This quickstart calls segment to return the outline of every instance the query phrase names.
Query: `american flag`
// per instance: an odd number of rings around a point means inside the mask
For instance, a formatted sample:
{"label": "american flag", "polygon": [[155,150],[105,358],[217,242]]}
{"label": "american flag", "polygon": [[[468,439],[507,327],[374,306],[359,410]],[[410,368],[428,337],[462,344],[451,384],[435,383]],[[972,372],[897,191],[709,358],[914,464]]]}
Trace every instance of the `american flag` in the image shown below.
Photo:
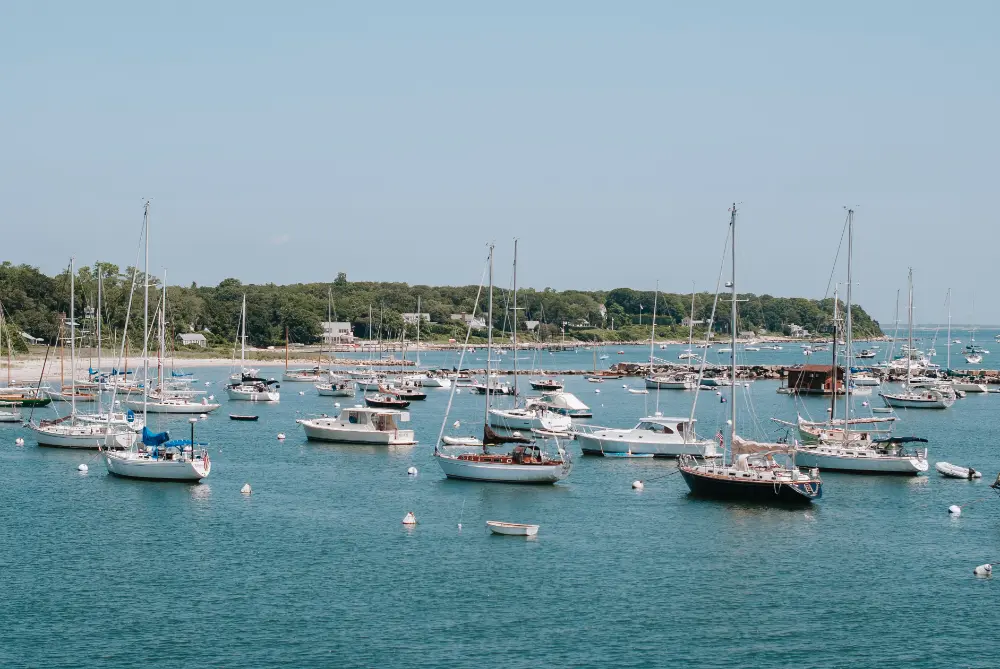
{"label": "american flag", "polygon": [[724,438],[723,434],[721,430],[717,433],[716,438],[721,446],[719,447],[724,447]]}

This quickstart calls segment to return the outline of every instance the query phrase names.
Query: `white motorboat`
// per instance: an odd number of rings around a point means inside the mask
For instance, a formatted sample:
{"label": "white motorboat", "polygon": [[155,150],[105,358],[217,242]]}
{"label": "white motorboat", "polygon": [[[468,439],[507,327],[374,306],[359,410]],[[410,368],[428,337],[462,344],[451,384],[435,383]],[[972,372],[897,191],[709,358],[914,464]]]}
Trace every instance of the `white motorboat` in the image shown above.
{"label": "white motorboat", "polygon": [[963,467],[946,462],[936,462],[935,469],[944,477],[970,480],[982,477],[982,473],[972,468]]}
{"label": "white motorboat", "polygon": [[973,353],[964,356],[967,363],[970,364],[980,364],[983,358],[981,354],[977,353]]}
{"label": "white motorboat", "polygon": [[881,383],[880,379],[870,372],[859,372],[851,374],[851,379],[855,386],[862,387],[879,387]]}
{"label": "white motorboat", "polygon": [[463,437],[443,436],[442,441],[444,444],[452,446],[460,446],[481,447],[483,444],[482,440],[473,436]]}
{"label": "white motorboat", "polygon": [[659,416],[650,416],[642,419],[633,429],[619,429],[594,426],[581,426],[573,432],[584,454],[619,457],[676,457],[687,454],[707,458],[717,457],[722,454],[716,441],[697,439],[693,422],[687,418],[674,418]]}
{"label": "white motorboat", "polygon": [[713,387],[728,387],[732,385],[732,381],[729,377],[722,375],[724,376],[712,377],[706,377],[702,378],[701,383],[702,386]]}
{"label": "white motorboat", "polygon": [[7,412],[9,411],[0,411],[0,423],[19,423],[23,420],[19,411]]}
{"label": "white motorboat", "polygon": [[956,391],[970,393],[988,393],[989,389],[985,383],[977,383],[969,381],[962,381],[958,379],[951,380],[951,387]]}
{"label": "white motorboat", "polygon": [[419,380],[419,386],[426,388],[450,388],[452,384],[451,380],[445,377],[439,376],[427,376]]}
{"label": "white motorboat", "polygon": [[314,386],[320,396],[347,397],[355,397],[355,386],[354,382],[346,380],[337,380],[326,383],[318,383]]}
{"label": "white motorboat", "polygon": [[491,520],[486,522],[487,527],[492,533],[501,535],[516,536],[535,536],[539,529],[539,525],[511,523]]}
{"label": "white motorboat", "polygon": [[410,429],[400,429],[399,425],[410,421],[410,412],[393,409],[385,409],[357,406],[349,408],[344,408],[336,418],[328,417],[296,420],[304,429],[307,439],[339,443],[383,445],[391,446],[416,444],[415,433]]}
{"label": "white motorboat", "polygon": [[648,395],[649,391],[644,388],[627,388],[627,390],[630,394],[643,395]]}
{"label": "white motorboat", "polygon": [[550,412],[573,418],[591,418],[594,414],[589,407],[573,394],[563,391],[543,393],[540,397],[528,398],[526,402],[528,407],[540,407]]}
{"label": "white motorboat", "polygon": [[488,420],[491,427],[507,431],[520,431],[543,430],[553,432],[568,432],[572,427],[572,419],[568,416],[558,414],[541,407],[534,407],[530,407],[503,409],[490,409],[488,413]]}

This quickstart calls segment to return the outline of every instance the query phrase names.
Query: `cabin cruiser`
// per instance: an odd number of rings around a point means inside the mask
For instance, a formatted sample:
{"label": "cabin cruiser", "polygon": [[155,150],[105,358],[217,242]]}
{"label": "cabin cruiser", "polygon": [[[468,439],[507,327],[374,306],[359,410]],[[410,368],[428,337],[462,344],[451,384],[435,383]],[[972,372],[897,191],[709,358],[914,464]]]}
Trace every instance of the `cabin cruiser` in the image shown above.
{"label": "cabin cruiser", "polygon": [[575,418],[590,418],[594,415],[588,406],[571,393],[561,391],[544,393],[540,397],[529,398],[525,401],[528,407],[540,407],[554,413]]}
{"label": "cabin cruiser", "polygon": [[581,426],[574,431],[574,435],[579,443],[584,454],[623,457],[678,457],[682,455],[695,455],[705,458],[714,458],[722,454],[716,441],[698,439],[695,433],[694,422],[688,418],[673,418],[657,415],[643,418],[633,429],[619,429],[594,426]]}
{"label": "cabin cruiser", "polygon": [[296,421],[304,428],[307,439],[340,443],[351,443],[393,446],[394,445],[411,445],[416,443],[414,430],[400,429],[399,424],[409,422],[410,416],[409,412],[392,409],[371,408],[357,406],[343,409],[337,418],[323,417],[312,419],[300,419]]}

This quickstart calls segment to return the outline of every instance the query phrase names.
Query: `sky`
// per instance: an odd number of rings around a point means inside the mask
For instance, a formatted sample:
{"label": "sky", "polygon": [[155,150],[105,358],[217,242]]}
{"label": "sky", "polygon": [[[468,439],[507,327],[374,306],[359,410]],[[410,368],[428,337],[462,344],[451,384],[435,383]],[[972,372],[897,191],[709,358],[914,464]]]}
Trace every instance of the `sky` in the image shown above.
{"label": "sky", "polygon": [[[497,243],[498,284],[508,285],[513,237],[519,238],[518,282],[521,286],[584,289],[637,288],[682,292],[714,289],[732,203],[738,203],[738,288],[749,292],[818,298],[825,296],[848,205],[855,209],[854,299],[885,324],[892,321],[897,289],[906,290],[907,267],[914,267],[916,321],[943,321],[946,289],[951,288],[955,322],[1000,323],[994,280],[1000,232],[992,220],[1000,143],[998,3],[901,1],[817,3],[787,2],[434,2],[95,2],[2,3],[0,14],[0,258],[57,273],[73,255],[80,262],[134,263],[144,199],[151,199],[151,272],[167,270],[169,283],[213,285],[230,276],[248,283],[332,281],[340,270],[350,279],[457,285],[478,284],[487,242]],[[846,281],[842,252],[835,280]]]}

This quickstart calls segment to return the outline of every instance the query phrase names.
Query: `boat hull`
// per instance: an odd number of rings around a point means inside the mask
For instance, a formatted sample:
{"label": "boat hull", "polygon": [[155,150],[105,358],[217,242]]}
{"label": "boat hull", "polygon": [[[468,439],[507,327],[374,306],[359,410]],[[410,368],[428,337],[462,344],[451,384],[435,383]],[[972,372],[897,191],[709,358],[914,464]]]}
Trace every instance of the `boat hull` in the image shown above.
{"label": "boat hull", "polygon": [[495,534],[509,536],[523,536],[528,537],[535,536],[539,529],[539,525],[519,524],[496,521],[487,521],[486,524],[489,530]]}
{"label": "boat hull", "polygon": [[950,407],[953,402],[942,398],[928,399],[898,396],[882,393],[880,395],[886,404],[891,407],[898,408],[929,409],[946,409]]}
{"label": "boat hull", "polygon": [[[691,468],[680,467],[681,473],[693,496],[715,499],[740,501],[802,505],[808,504],[822,496],[822,483],[799,483],[766,481],[760,482],[729,479],[705,475]],[[804,488],[808,485],[809,489]]]}
{"label": "boat hull", "polygon": [[276,391],[267,391],[245,390],[241,388],[232,388],[226,387],[227,397],[232,401],[270,402],[278,402],[280,399],[280,393]]}
{"label": "boat hull", "polygon": [[421,387],[428,388],[450,388],[452,384],[451,380],[446,378],[430,377],[421,379],[417,382]]}
{"label": "boat hull", "polygon": [[848,449],[842,454],[807,448],[796,449],[796,464],[805,467],[815,467],[823,471],[834,471],[863,474],[884,475],[904,475],[913,476],[926,472],[928,468],[928,460],[914,456],[883,456],[859,455],[864,449]]}
{"label": "boat hull", "polygon": [[[147,413],[170,414],[196,414],[209,413],[221,407],[219,403],[209,403],[205,404],[197,403],[191,403],[179,404],[169,403],[147,402],[145,409]],[[142,401],[130,400],[122,403],[134,412],[142,412],[144,408]]]}
{"label": "boat hull", "polygon": [[211,468],[211,461],[206,464],[200,459],[180,461],[159,460],[135,457],[134,453],[105,454],[105,462],[109,473],[121,477],[136,479],[166,481],[197,482],[209,475]]}
{"label": "boat hull", "polygon": [[693,455],[701,457],[715,457],[719,455],[717,443],[713,441],[699,441],[687,443],[658,443],[653,441],[634,438],[630,438],[622,432],[610,431],[587,434],[579,432],[575,433],[576,439],[585,455],[616,457],[650,457],[675,458],[684,455]]}
{"label": "boat hull", "polygon": [[414,430],[397,430],[390,432],[371,430],[353,430],[333,425],[329,426],[318,425],[308,421],[300,421],[308,440],[336,443],[378,445],[386,446],[407,445],[412,445],[416,443]]}
{"label": "boat hull", "polygon": [[438,453],[435,458],[447,478],[476,481],[527,484],[553,484],[568,476],[570,467],[568,462],[550,465],[529,465],[481,462],[462,460],[457,457]]}
{"label": "boat hull", "polygon": [[489,423],[491,427],[508,431],[530,431],[534,429],[552,432],[564,432],[572,428],[572,421],[568,416],[554,415],[541,415],[535,412],[527,412],[520,410],[507,410],[491,409],[489,413]]}
{"label": "boat hull", "polygon": [[134,433],[126,430],[108,433],[98,425],[93,425],[67,431],[63,430],[47,430],[43,427],[29,427],[33,432],[39,446],[55,448],[94,450],[105,448],[120,449],[129,447],[137,438]]}

